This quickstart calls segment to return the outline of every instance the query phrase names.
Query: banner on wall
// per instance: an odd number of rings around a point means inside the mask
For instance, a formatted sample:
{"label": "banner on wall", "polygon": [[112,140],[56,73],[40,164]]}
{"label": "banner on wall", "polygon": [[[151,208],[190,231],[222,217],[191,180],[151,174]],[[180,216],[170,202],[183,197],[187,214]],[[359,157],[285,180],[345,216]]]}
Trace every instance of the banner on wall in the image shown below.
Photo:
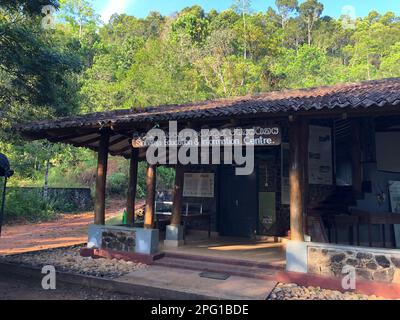
{"label": "banner on wall", "polygon": [[214,173],[184,173],[184,178],[183,197],[193,197],[210,198],[214,198]]}
{"label": "banner on wall", "polygon": [[332,131],[330,127],[314,126],[309,126],[309,147],[308,164],[309,182],[310,184],[331,185],[333,184],[333,171],[332,148]]}

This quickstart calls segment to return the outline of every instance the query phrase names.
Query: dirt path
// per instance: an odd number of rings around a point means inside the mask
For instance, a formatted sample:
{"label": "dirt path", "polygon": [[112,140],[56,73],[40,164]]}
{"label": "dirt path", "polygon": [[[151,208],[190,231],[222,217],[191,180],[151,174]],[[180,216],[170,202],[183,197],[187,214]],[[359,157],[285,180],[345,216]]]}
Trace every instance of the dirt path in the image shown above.
{"label": "dirt path", "polygon": [[[24,252],[74,245],[83,243],[87,241],[87,229],[88,225],[93,223],[94,217],[93,212],[86,212],[78,214],[62,214],[60,218],[55,221],[43,223],[8,226],[4,226],[0,242],[0,255],[21,253]],[[123,211],[124,207],[123,203],[117,201],[109,204],[112,209],[107,209],[106,214],[106,219],[113,217],[119,214]]]}

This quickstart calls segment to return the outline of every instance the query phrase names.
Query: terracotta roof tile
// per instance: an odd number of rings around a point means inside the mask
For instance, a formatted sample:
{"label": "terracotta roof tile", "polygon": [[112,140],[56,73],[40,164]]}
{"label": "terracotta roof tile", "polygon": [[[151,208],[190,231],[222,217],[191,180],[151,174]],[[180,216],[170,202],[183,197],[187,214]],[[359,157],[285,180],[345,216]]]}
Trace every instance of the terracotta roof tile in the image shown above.
{"label": "terracotta roof tile", "polygon": [[400,106],[400,78],[378,80],[305,89],[288,90],[266,93],[249,96],[192,103],[180,105],[171,105],[143,108],[135,108],[128,110],[120,110],[108,112],[103,112],[59,119],[33,122],[16,126],[16,129],[27,135],[37,132],[61,128],[94,127],[101,125],[112,124],[151,122],[166,120],[186,120],[219,118],[252,114],[279,113],[292,113],[303,111],[343,108],[365,108],[389,106]]}

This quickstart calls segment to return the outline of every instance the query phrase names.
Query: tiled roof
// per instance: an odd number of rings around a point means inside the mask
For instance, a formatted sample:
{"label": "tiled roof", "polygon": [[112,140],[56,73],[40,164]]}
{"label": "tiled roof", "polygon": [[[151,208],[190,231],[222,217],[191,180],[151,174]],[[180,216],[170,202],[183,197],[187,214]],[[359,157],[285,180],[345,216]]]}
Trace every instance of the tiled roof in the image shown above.
{"label": "tiled roof", "polygon": [[143,122],[155,123],[160,121],[210,119],[240,116],[245,115],[253,115],[274,113],[291,114],[301,111],[306,112],[316,110],[352,109],[390,107],[400,107],[400,78],[387,79],[313,88],[307,89],[278,91],[229,99],[224,99],[179,105],[167,105],[163,106],[132,109],[90,114],[45,121],[38,121],[16,126],[18,130],[25,134],[63,128],[92,128],[107,125],[144,123]]}

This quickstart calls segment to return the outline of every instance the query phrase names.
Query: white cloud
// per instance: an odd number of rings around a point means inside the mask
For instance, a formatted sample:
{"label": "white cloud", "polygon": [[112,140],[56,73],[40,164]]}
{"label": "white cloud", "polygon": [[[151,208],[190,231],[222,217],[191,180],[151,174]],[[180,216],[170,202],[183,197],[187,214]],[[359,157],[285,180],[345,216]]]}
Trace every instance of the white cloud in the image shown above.
{"label": "white cloud", "polygon": [[115,13],[120,14],[125,13],[129,5],[131,5],[137,0],[109,0],[107,4],[101,13],[101,18],[104,22],[108,22],[111,16]]}

